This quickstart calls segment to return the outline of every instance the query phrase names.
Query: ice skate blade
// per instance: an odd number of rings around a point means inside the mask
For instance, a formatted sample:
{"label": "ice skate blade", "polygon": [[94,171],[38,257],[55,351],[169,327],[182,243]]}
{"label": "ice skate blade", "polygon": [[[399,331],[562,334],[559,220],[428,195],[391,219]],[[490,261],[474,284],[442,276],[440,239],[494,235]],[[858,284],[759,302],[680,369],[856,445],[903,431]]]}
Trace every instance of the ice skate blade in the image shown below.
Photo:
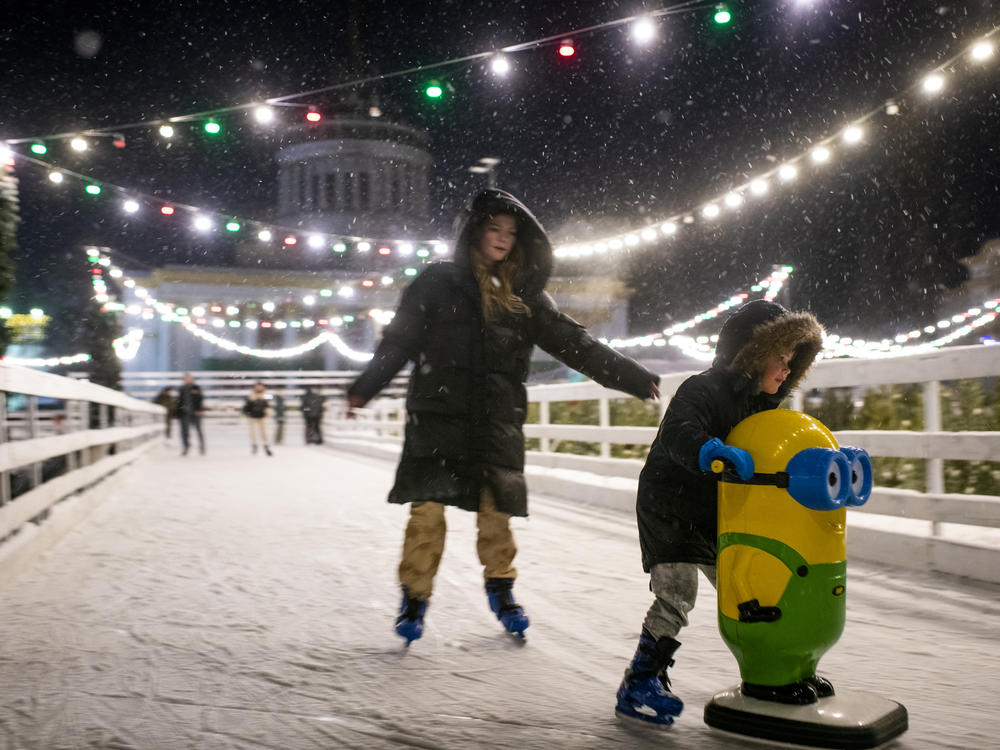
{"label": "ice skate blade", "polygon": [[620,724],[624,727],[631,730],[640,729],[644,729],[656,732],[668,730],[673,724],[675,717],[667,717],[666,720],[657,720],[655,714],[650,716],[628,713],[624,712],[616,707],[615,714]]}
{"label": "ice skate blade", "polygon": [[711,727],[736,734],[795,745],[851,750],[877,748],[905,732],[908,727],[908,716],[905,706],[872,693],[845,690],[838,687],[837,694],[808,705],[789,705],[747,697],[736,686],[714,696],[704,709],[704,721]]}

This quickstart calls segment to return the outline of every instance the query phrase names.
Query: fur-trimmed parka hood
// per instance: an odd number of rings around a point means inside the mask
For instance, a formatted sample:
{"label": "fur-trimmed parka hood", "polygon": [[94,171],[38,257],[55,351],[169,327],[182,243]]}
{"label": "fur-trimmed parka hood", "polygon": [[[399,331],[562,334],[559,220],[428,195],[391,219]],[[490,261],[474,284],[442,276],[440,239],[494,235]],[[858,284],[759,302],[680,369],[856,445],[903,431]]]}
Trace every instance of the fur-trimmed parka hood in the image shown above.
{"label": "fur-trimmed parka hood", "polygon": [[475,195],[467,208],[459,218],[454,257],[456,264],[471,271],[473,246],[477,229],[487,217],[500,214],[511,214],[517,219],[517,242],[524,254],[525,266],[520,277],[514,282],[514,292],[525,299],[536,296],[544,290],[553,267],[553,249],[545,231],[540,223],[521,201],[506,191],[492,188]]}
{"label": "fur-trimmed parka hood", "polygon": [[793,351],[789,375],[776,395],[784,397],[802,380],[823,346],[824,329],[813,315],[807,312],[791,312],[775,302],[764,300],[755,300],[743,305],[726,320],[719,335],[713,368],[721,368],[735,375],[741,375],[755,384],[772,358]]}

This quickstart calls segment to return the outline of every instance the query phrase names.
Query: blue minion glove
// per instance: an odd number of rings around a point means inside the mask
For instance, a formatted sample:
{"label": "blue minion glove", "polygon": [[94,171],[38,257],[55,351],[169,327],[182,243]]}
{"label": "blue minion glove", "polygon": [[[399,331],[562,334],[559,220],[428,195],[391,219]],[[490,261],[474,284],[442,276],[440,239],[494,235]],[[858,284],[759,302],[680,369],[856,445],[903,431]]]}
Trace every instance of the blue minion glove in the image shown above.
{"label": "blue minion glove", "polygon": [[726,445],[718,438],[711,438],[701,446],[698,457],[699,468],[705,471],[712,471],[712,461],[717,458],[721,459],[729,463],[735,470],[739,477],[745,481],[750,479],[754,473],[754,463],[750,453],[742,449]]}

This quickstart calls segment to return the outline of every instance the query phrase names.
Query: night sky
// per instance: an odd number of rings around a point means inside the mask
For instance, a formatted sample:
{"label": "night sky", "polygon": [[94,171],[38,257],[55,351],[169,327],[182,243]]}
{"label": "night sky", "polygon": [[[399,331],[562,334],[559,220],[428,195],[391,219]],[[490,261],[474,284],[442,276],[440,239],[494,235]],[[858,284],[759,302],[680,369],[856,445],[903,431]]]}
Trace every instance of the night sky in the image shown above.
{"label": "night sky", "polygon": [[[482,61],[386,81],[361,92],[377,94],[386,118],[426,129],[435,159],[431,211],[438,235],[448,237],[453,216],[482,180],[466,170],[482,156],[499,156],[498,184],[523,198],[560,242],[640,226],[702,203],[796,155],[907,88],[935,65],[963,50],[1000,21],[989,0],[942,4],[897,0],[728,2],[735,18],[725,29],[713,25],[709,5],[657,20],[657,40],[643,48],[630,39],[627,26],[574,36],[578,54],[566,62],[549,46],[514,54],[512,74],[499,81]],[[1000,233],[997,84],[1000,80],[1000,53],[974,67],[962,61],[941,95],[903,98],[899,116],[878,115],[868,124],[864,145],[837,149],[831,162],[708,226],[699,220],[673,240],[614,256],[623,276],[637,289],[632,306],[633,333],[648,333],[714,304],[780,262],[797,267],[789,288],[791,306],[813,310],[832,331],[880,336],[935,318],[940,291],[964,280],[960,260]],[[351,55],[348,2],[76,2],[24,3],[2,35],[0,138],[20,138],[144,121],[285,95],[569,32],[665,5],[634,2],[361,2],[361,57]],[[83,157],[52,141],[46,161],[163,198],[265,219],[274,201],[276,137],[266,135],[243,113],[220,118],[226,133],[212,140],[191,125],[167,148],[153,129],[126,129],[126,149],[111,148],[110,138]],[[231,240],[197,238],[154,216],[125,220],[115,200],[85,196],[75,182],[53,189],[41,169],[19,164],[22,208],[15,308],[46,304],[46,278],[87,244],[107,245],[142,263],[224,265],[232,256]],[[332,117],[355,106],[351,89],[300,99]],[[433,104],[421,95],[421,83],[432,77],[445,82],[446,98]]]}

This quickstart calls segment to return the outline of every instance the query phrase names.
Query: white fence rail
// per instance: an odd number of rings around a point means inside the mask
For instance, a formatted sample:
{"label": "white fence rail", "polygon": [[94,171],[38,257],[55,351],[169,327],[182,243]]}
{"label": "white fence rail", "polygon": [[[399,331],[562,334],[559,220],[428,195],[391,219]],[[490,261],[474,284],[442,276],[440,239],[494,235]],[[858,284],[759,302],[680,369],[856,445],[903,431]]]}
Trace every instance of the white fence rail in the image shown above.
{"label": "white fence rail", "polygon": [[[922,431],[845,431],[836,433],[839,442],[865,448],[872,456],[926,459],[926,492],[877,487],[868,504],[851,512],[850,552],[853,557],[1000,582],[1000,497],[944,493],[943,460],[1000,460],[1000,432],[942,432],[940,386],[943,381],[1000,377],[1000,345],[950,348],[916,355],[876,360],[835,360],[818,362],[793,399],[792,408],[802,410],[804,395],[813,389],[850,388],[860,393],[869,387],[921,384],[924,427]],[[527,454],[530,487],[539,491],[631,511],[635,501],[635,482],[643,461],[611,458],[612,444],[649,444],[656,435],[656,427],[614,426],[610,424],[610,401],[623,398],[622,394],[588,382],[530,386],[528,402],[538,404],[539,423],[525,425],[525,437],[538,439],[540,448]],[[398,450],[404,412],[399,398],[377,400],[353,423],[336,417],[330,424],[340,436],[339,444],[349,448],[351,433],[383,452]],[[552,402],[598,401],[599,425],[551,424],[550,416]],[[599,444],[600,457],[553,452],[554,444],[565,439]],[[662,378],[662,411],[681,382],[692,373],[675,373]]]}
{"label": "white fence rail", "polygon": [[[0,584],[5,582],[69,528],[99,500],[102,493],[85,491],[142,454],[156,443],[153,439],[164,432],[164,408],[85,381],[53,375],[0,362],[0,495]],[[59,514],[59,521],[46,520],[59,503],[82,491],[89,496],[70,511]]]}

